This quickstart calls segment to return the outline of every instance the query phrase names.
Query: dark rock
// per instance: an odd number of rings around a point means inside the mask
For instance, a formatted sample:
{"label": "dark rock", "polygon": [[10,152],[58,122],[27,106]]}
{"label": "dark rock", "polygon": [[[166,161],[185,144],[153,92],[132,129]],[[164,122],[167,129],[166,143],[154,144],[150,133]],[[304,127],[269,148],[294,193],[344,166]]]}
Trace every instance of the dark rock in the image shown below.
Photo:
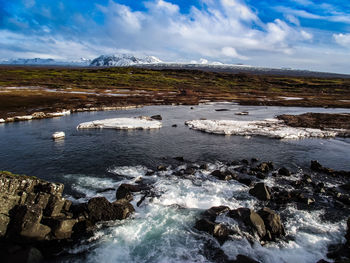
{"label": "dark rock", "polygon": [[269,171],[273,169],[273,165],[272,162],[264,162],[260,164],[255,168],[253,169],[256,171],[264,173],[268,173]]}
{"label": "dark rock", "polygon": [[185,157],[179,156],[174,158],[174,159],[178,161],[183,162],[185,161],[184,158]]}
{"label": "dark rock", "polygon": [[154,171],[147,171],[145,175],[146,176],[152,176],[154,173]]}
{"label": "dark rock", "polygon": [[246,178],[240,177],[242,178],[238,178],[238,182],[240,182],[240,183],[245,185],[248,186],[252,186],[253,182],[250,178]]}
{"label": "dark rock", "polygon": [[44,261],[44,258],[41,252],[37,248],[33,247],[29,247],[27,248],[20,248],[11,253],[7,253],[2,259],[2,262],[7,263],[40,263]]}
{"label": "dark rock", "polygon": [[287,168],[283,167],[278,170],[278,174],[282,176],[290,176],[291,173],[290,172]]}
{"label": "dark rock", "polygon": [[172,127],[177,127],[177,124],[173,124]]}
{"label": "dark rock", "polygon": [[112,203],[116,211],[116,215],[117,215],[116,219],[121,220],[128,218],[131,214],[135,212],[133,205],[125,200],[118,200]]}
{"label": "dark rock", "polygon": [[105,221],[114,220],[118,219],[119,220],[125,219],[128,215],[134,211],[134,210],[131,204],[126,201],[124,202],[120,202],[116,201],[115,203],[111,203],[104,197],[97,197],[90,199],[87,206],[88,211],[89,219],[90,220],[94,223],[101,221]]}
{"label": "dark rock", "polygon": [[54,196],[50,196],[50,198],[45,210],[44,211],[44,215],[46,216],[55,217],[53,216],[58,216],[60,215],[62,210],[65,203],[65,199],[61,198],[63,197],[52,195]]}
{"label": "dark rock", "polygon": [[133,192],[139,192],[142,190],[140,186],[137,185],[124,184],[120,185],[116,192],[116,200],[125,199],[129,201],[133,200]]}
{"label": "dark rock", "polygon": [[259,261],[257,261],[247,256],[239,254],[238,256],[237,254],[236,260],[232,261],[232,263],[259,263]]}
{"label": "dark rock", "polygon": [[221,112],[222,111],[229,111],[229,109],[215,109],[215,111]]}
{"label": "dark rock", "polygon": [[215,224],[213,232],[213,236],[222,244],[227,240],[228,240],[229,236],[231,233],[230,229],[226,226],[223,224]]}
{"label": "dark rock", "polygon": [[231,232],[224,224],[217,224],[213,222],[206,218],[205,218],[197,220],[195,227],[197,230],[206,232],[214,236],[218,241],[222,243],[227,240]]}
{"label": "dark rock", "polygon": [[272,239],[279,238],[285,235],[285,231],[283,226],[281,222],[280,216],[274,211],[266,207],[257,212],[263,220],[267,231],[269,231],[269,233]]}
{"label": "dark rock", "polygon": [[160,166],[157,166],[157,170],[160,171],[166,171],[167,169],[167,167],[162,165],[158,165]]}
{"label": "dark rock", "polygon": [[315,201],[315,199],[314,198],[307,195],[308,194],[301,193],[298,197],[297,201],[298,201],[304,204],[309,205],[313,204]]}
{"label": "dark rock", "polygon": [[43,214],[43,212],[41,207],[37,205],[24,205],[22,206],[17,206],[14,216],[11,220],[11,226],[12,226],[10,230],[12,235],[21,239],[20,242],[26,242],[44,240],[51,231],[50,227],[40,224]]}
{"label": "dark rock", "polygon": [[347,183],[340,186],[340,188],[341,188],[349,192],[350,192],[350,183]]}
{"label": "dark rock", "polygon": [[286,204],[292,201],[292,196],[290,192],[285,190],[282,191],[273,193],[275,194],[273,194],[273,199],[276,203],[281,204]]}
{"label": "dark rock", "polygon": [[60,217],[62,218],[50,218],[43,220],[43,224],[44,223],[49,226],[52,230],[52,234],[54,237],[54,239],[66,239],[71,238],[74,225],[79,221],[76,219],[68,219],[64,217]]}
{"label": "dark rock", "polygon": [[221,214],[229,211],[230,210],[229,207],[225,206],[214,206],[216,207],[211,207],[211,208],[206,210],[203,214],[203,217],[207,218],[212,221],[215,221],[216,217]]}
{"label": "dark rock", "polygon": [[205,218],[204,219],[200,219],[196,221],[195,226],[195,227],[197,230],[206,232],[210,234],[213,234],[215,226],[215,223]]}
{"label": "dark rock", "polygon": [[200,164],[200,169],[205,170],[209,169],[208,168],[208,164],[202,164],[201,166]]}
{"label": "dark rock", "polygon": [[266,230],[265,225],[263,220],[260,216],[259,214],[248,208],[239,208],[235,210],[231,210],[228,214],[228,216],[244,223],[244,225],[250,228],[253,233],[257,233],[257,235],[261,238],[265,236],[266,234]]}
{"label": "dark rock", "polygon": [[188,167],[184,170],[184,174],[188,175],[192,175],[195,174],[196,170],[192,167]]}
{"label": "dark rock", "polygon": [[259,161],[257,158],[252,158],[251,161],[253,163],[255,163]]}
{"label": "dark rock", "polygon": [[257,174],[256,172],[256,177],[263,180],[264,179],[266,179],[266,175],[260,172],[258,172]]}
{"label": "dark rock", "polygon": [[320,260],[316,262],[319,263],[332,263],[323,259]]}
{"label": "dark rock", "polygon": [[249,161],[245,159],[242,159],[240,162],[243,164],[248,165],[249,163]]}
{"label": "dark rock", "polygon": [[267,187],[264,183],[257,183],[253,188],[249,190],[249,193],[259,199],[259,200],[266,201],[271,199],[271,196],[269,191]]}
{"label": "dark rock", "polygon": [[160,115],[155,115],[150,117],[152,118],[150,119],[161,120],[162,120],[162,116]]}
{"label": "dark rock", "polygon": [[232,175],[231,173],[227,171],[223,172],[219,170],[216,170],[212,172],[211,175],[219,179],[220,180],[230,180],[232,179]]}

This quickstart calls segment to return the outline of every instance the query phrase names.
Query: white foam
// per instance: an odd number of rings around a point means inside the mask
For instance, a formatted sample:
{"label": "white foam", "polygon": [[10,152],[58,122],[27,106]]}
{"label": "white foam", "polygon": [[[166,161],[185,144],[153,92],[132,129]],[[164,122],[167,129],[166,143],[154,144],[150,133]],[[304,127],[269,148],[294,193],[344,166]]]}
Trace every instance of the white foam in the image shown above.
{"label": "white foam", "polygon": [[[213,170],[227,168],[223,163],[208,164],[209,170],[198,170],[194,175],[187,175],[186,180],[172,174],[188,167],[184,164],[172,170],[170,168],[164,172],[156,172],[152,177],[155,181],[152,191],[156,193],[157,197],[147,198],[140,207],[135,206],[136,212],[131,219],[115,222],[108,228],[101,228],[87,244],[76,251],[76,253],[88,250],[88,256],[83,258],[89,262],[210,262],[202,255],[203,244],[213,237],[203,232],[198,232],[193,229],[196,219],[202,211],[213,206],[225,205],[233,209],[244,207],[254,208],[257,204],[257,200],[248,194],[248,188],[234,180],[226,181],[221,181],[210,175]],[[342,241],[342,236],[345,231],[345,226],[344,222],[334,224],[321,221],[320,217],[321,211],[314,212],[299,210],[289,205],[283,212],[288,219],[284,223],[287,235],[292,237],[292,241],[271,242],[264,246],[256,243],[252,246],[245,238],[237,237],[233,241],[228,241],[221,247],[232,260],[240,253],[267,263],[288,262],[299,262],[313,263],[326,257],[328,245]],[[105,187],[116,186],[121,183],[109,178],[100,178],[72,175],[76,182],[72,185],[82,191]],[[127,176],[122,182],[132,182],[140,176],[144,176],[147,168],[143,166],[123,166],[111,168],[110,172]],[[218,222],[228,222],[229,218],[224,215],[218,217]],[[139,200],[141,196],[135,196],[134,203]],[[109,193],[102,194],[111,200]],[[274,182],[270,179],[269,183],[272,187]],[[294,176],[298,178],[299,174]]]}
{"label": "white foam", "polygon": [[231,135],[235,135],[248,136],[257,135],[281,139],[297,139],[310,137],[325,138],[333,137],[337,136],[340,132],[344,132],[344,130],[325,130],[306,128],[298,128],[290,127],[284,124],[284,122],[276,119],[266,119],[263,121],[246,121],[224,120],[198,120],[186,121],[186,125],[195,130],[203,131],[209,133]]}
{"label": "white foam", "polygon": [[140,175],[141,177],[143,176],[147,173],[148,169],[147,167],[140,165],[136,166],[116,166],[108,169],[108,172],[118,175],[120,175],[133,178],[138,178]]}
{"label": "white foam", "polygon": [[88,122],[82,123],[77,126],[78,129],[100,129],[104,128],[115,129],[158,129],[162,126],[161,122],[145,117],[138,117],[134,118],[118,118],[99,120]]}

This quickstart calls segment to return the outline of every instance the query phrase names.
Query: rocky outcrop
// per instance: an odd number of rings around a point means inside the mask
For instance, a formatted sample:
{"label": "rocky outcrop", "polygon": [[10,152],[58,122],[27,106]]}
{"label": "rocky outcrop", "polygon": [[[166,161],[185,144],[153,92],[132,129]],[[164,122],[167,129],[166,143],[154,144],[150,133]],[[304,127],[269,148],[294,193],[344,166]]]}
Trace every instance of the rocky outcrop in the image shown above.
{"label": "rocky outcrop", "polygon": [[[233,234],[237,235],[237,234],[247,238],[251,241],[259,241],[263,242],[268,241],[273,241],[284,236],[285,234],[284,228],[279,215],[274,211],[266,207],[256,212],[254,210],[247,208],[240,208],[231,210],[226,206],[216,206],[218,207],[213,207],[203,212],[201,218],[196,221],[195,226],[197,230],[206,232],[215,237],[220,243],[224,243],[226,240],[230,239]],[[226,223],[217,222],[217,217],[222,214],[227,217],[234,219],[234,223],[229,224],[230,220],[225,220]]]}
{"label": "rocky outcrop", "polygon": [[33,177],[21,175],[15,175],[9,172],[0,172],[0,243],[17,245],[24,246],[40,246],[44,243],[49,245],[59,241],[67,241],[81,238],[81,236],[87,234],[94,226],[97,222],[113,220],[121,220],[130,216],[134,212],[134,208],[125,198],[111,203],[105,197],[98,197],[90,199],[87,203],[72,205],[72,202],[62,197],[64,186],[59,183],[52,183]]}
{"label": "rocky outcrop", "polygon": [[311,170],[315,171],[316,172],[324,173],[329,175],[338,176],[345,176],[350,177],[350,171],[346,171],[340,170],[341,171],[333,170],[333,169],[322,166],[317,160],[313,160],[312,162],[311,160],[311,167],[310,165]]}

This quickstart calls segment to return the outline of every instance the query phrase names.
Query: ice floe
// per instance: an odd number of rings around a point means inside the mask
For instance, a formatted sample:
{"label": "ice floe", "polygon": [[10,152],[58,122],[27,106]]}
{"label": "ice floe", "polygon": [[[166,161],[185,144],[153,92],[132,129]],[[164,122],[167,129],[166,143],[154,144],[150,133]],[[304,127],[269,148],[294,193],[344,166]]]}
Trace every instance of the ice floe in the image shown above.
{"label": "ice floe", "polygon": [[58,131],[60,132],[56,132],[52,134],[52,138],[55,139],[61,139],[65,137],[65,133],[62,131]]}
{"label": "ice floe", "polygon": [[345,130],[324,130],[308,128],[297,128],[288,126],[282,121],[275,119],[266,119],[262,121],[246,121],[224,120],[197,120],[187,121],[184,123],[192,129],[201,131],[209,133],[231,135],[236,135],[249,136],[256,135],[265,136],[273,138],[284,139],[296,139],[312,137],[321,138],[333,137],[344,134]]}
{"label": "ice floe", "polygon": [[160,121],[157,121],[152,119],[148,117],[140,116],[142,117],[128,118],[118,118],[99,120],[88,122],[82,123],[77,126],[78,129],[87,129],[98,128],[103,129],[101,128],[120,129],[157,129],[161,128],[162,124]]}

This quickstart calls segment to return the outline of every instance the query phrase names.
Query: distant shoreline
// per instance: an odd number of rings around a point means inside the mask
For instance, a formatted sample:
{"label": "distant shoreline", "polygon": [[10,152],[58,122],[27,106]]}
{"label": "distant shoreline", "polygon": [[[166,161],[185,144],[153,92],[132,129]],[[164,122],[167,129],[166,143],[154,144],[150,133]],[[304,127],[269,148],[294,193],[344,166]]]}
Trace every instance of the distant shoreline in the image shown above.
{"label": "distant shoreline", "polygon": [[61,112],[62,110],[79,111],[97,110],[110,107],[122,107],[152,105],[196,105],[200,103],[224,101],[237,103],[241,105],[272,106],[350,108],[350,78],[311,77],[251,74],[243,73],[212,72],[200,70],[176,69],[156,69],[136,67],[98,68],[89,67],[33,66],[6,66],[0,65],[0,119],[5,119],[17,116],[25,116],[39,112],[50,113]]}

